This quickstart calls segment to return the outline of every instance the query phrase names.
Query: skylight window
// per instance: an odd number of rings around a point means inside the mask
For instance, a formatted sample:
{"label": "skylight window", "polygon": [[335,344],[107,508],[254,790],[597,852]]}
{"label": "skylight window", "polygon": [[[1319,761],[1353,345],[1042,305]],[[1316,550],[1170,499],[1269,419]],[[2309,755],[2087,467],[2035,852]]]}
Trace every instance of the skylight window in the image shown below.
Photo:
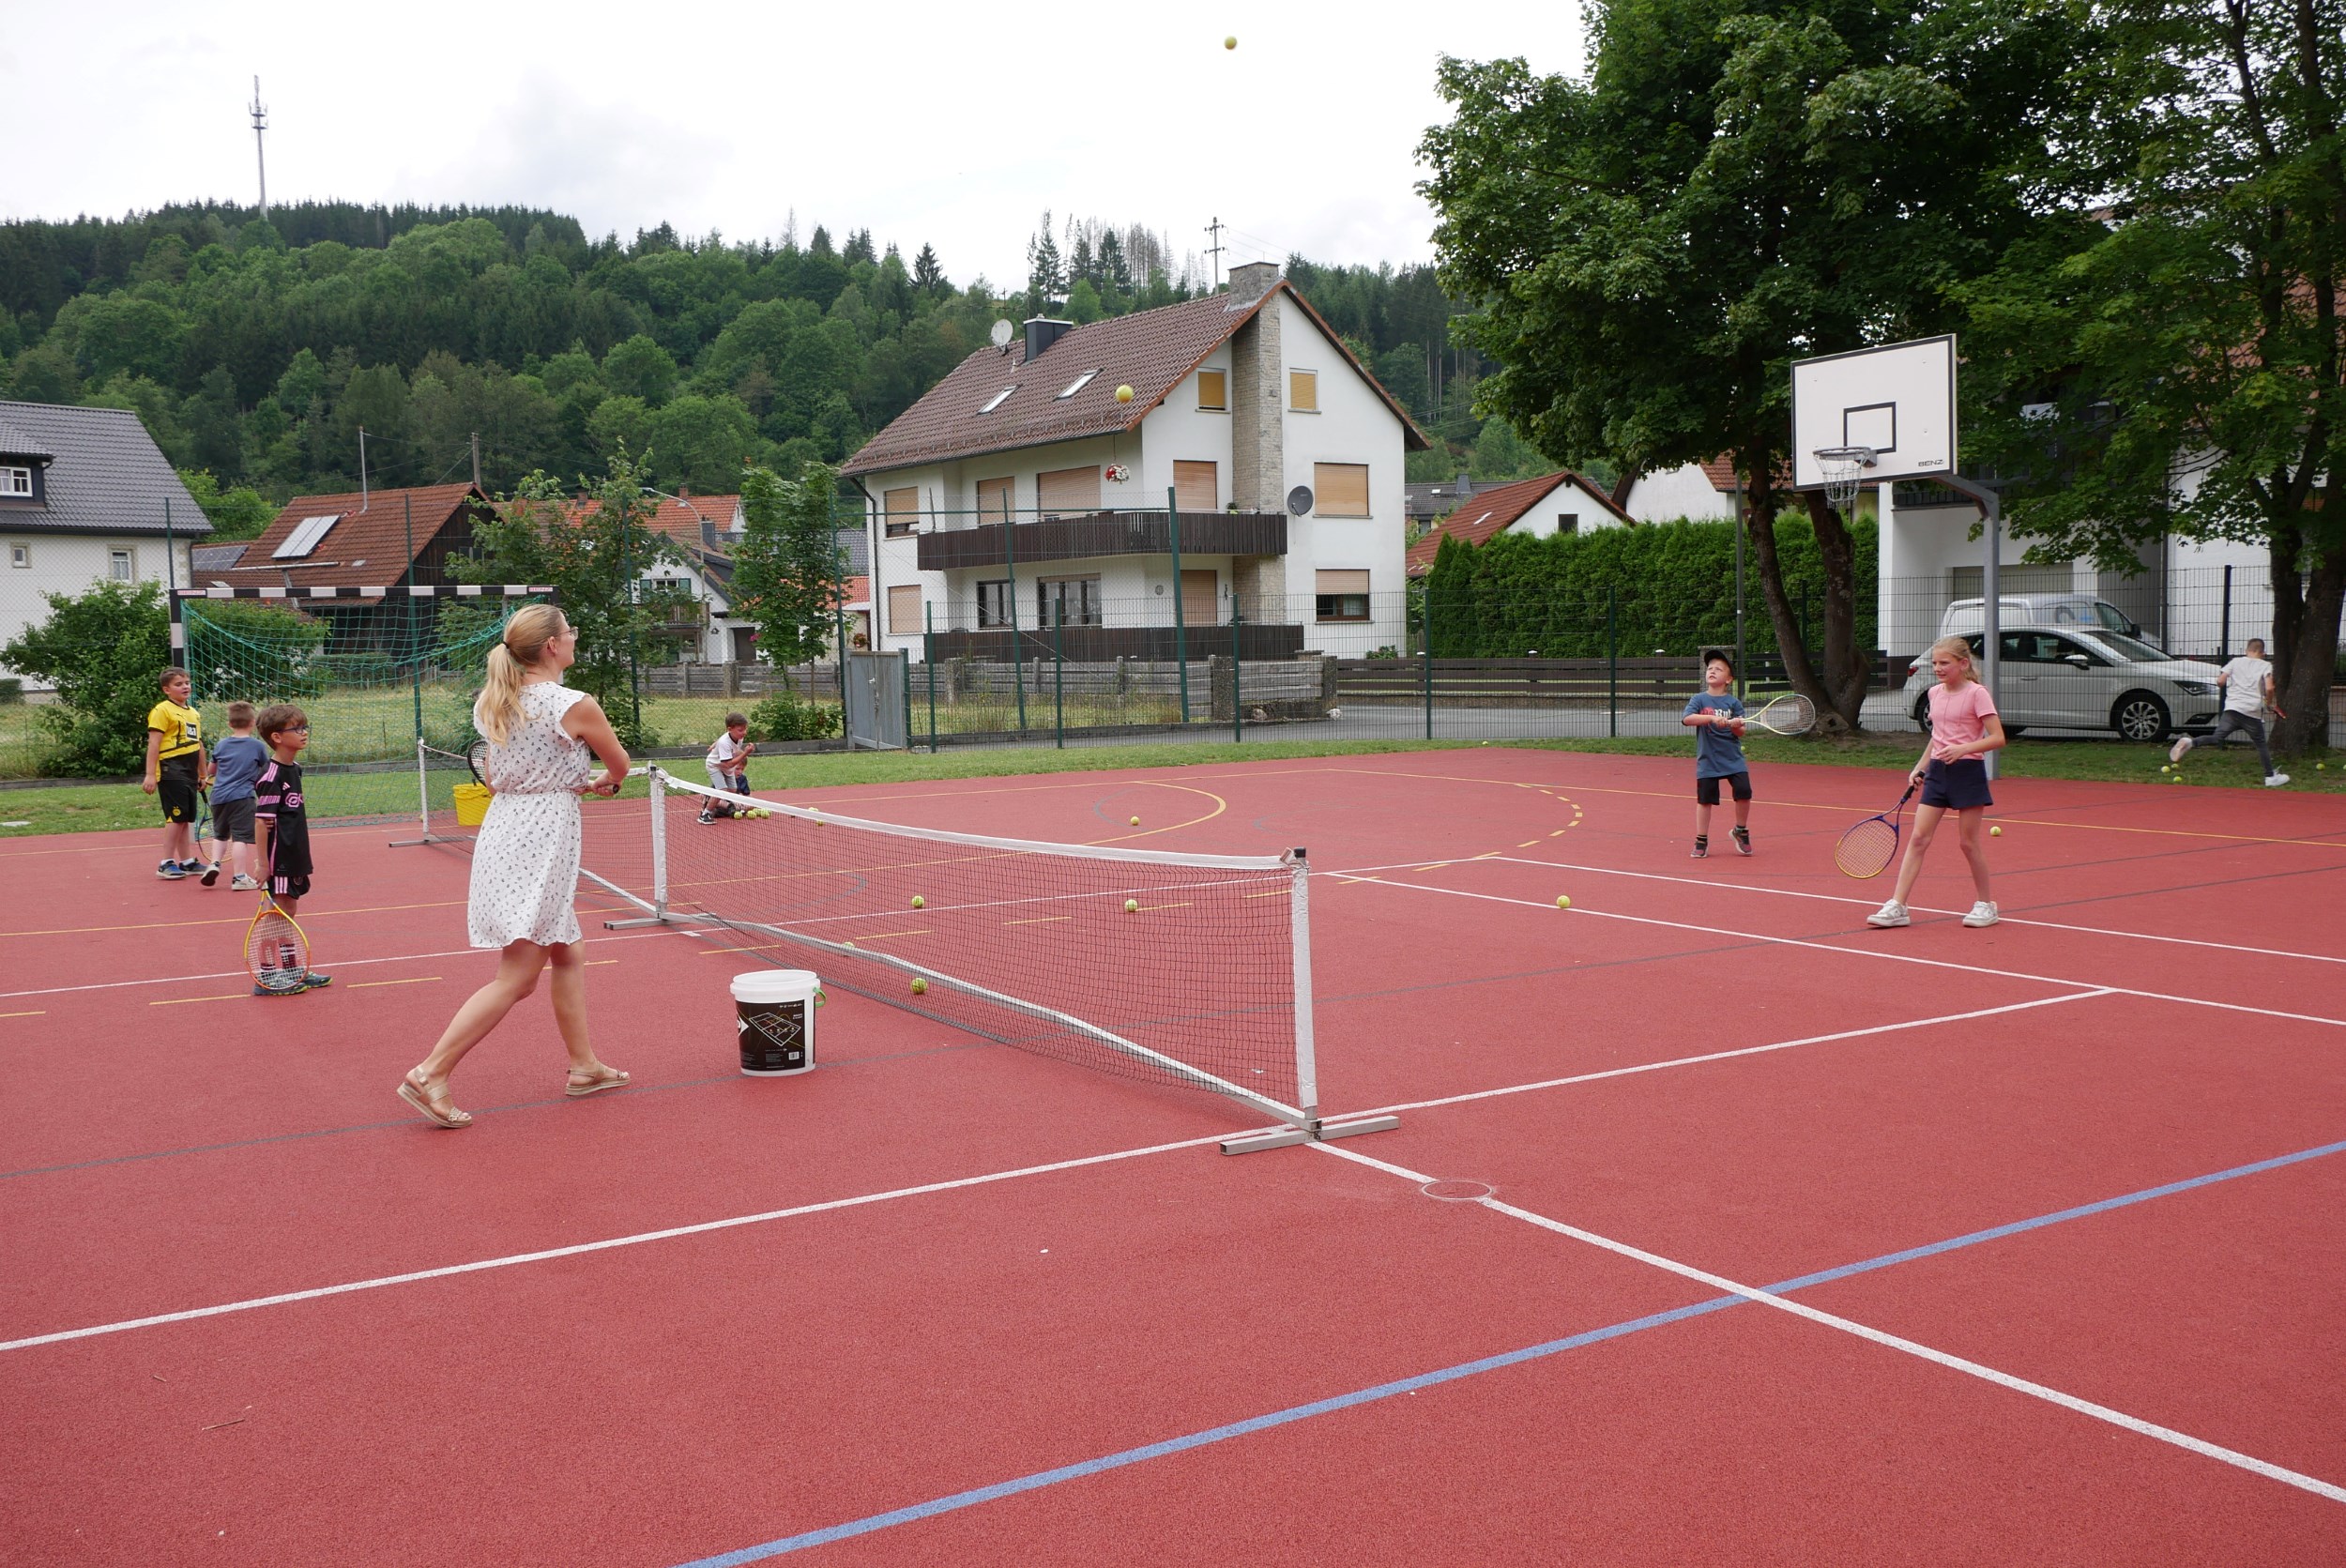
{"label": "skylight window", "polygon": [[1080,375],[1059,393],[1055,395],[1054,401],[1063,400],[1071,397],[1079,391],[1100,373],[1100,370],[1096,368],[1086,372]]}
{"label": "skylight window", "polygon": [[315,551],[332,526],[340,521],[343,514],[336,513],[303,518],[288,537],[272,553],[272,559],[281,560],[305,558]]}
{"label": "skylight window", "polygon": [[982,414],[993,412],[1013,393],[1017,390],[1017,383],[1006,387],[984,403],[978,411]]}

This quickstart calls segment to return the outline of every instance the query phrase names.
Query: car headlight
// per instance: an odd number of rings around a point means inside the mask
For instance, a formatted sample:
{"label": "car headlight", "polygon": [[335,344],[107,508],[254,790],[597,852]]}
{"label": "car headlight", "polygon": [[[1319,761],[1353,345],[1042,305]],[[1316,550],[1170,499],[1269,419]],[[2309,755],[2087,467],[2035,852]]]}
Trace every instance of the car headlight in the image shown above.
{"label": "car headlight", "polygon": [[2194,696],[2205,695],[2211,689],[2208,685],[2200,682],[2181,680],[2173,682],[2179,691]]}

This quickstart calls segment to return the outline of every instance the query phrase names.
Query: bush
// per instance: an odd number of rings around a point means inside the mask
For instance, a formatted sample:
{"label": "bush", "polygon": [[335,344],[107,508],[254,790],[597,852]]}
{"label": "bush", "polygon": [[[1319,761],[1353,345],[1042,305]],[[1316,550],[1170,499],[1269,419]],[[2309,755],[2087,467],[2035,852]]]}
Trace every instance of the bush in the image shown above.
{"label": "bush", "polygon": [[22,705],[23,701],[23,687],[22,679],[15,677],[0,677],[0,706],[13,706]]}
{"label": "bush", "polygon": [[66,776],[99,777],[134,773],[144,768],[147,713],[161,697],[157,677],[173,662],[160,584],[150,581],[135,584],[101,583],[81,596],[48,593],[49,617],[0,649],[0,663],[54,685],[58,700],[41,708],[37,720],[57,743],[48,765]]}
{"label": "bush", "polygon": [[788,741],[824,738],[841,733],[841,710],[837,706],[807,702],[794,691],[784,689],[760,701],[750,714],[750,733],[755,740]]}

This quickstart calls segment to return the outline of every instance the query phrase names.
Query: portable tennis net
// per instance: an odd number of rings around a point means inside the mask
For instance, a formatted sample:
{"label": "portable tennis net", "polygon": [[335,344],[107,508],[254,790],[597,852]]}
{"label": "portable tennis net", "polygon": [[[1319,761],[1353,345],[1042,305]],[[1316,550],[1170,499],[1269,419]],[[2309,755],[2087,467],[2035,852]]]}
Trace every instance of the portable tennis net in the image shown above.
{"label": "portable tennis net", "polygon": [[815,969],[827,988],[844,989],[1004,1044],[1117,1074],[1223,1094],[1282,1125],[1222,1141],[1232,1153],[1393,1127],[1391,1117],[1326,1123],[1318,1116],[1313,1042],[1307,865],[1302,849],[1281,856],[1223,856],[1027,841],[877,822],[721,793],[650,769],[650,800],[586,804],[586,868],[593,885],[624,904],[608,928],[664,924],[778,966]]}

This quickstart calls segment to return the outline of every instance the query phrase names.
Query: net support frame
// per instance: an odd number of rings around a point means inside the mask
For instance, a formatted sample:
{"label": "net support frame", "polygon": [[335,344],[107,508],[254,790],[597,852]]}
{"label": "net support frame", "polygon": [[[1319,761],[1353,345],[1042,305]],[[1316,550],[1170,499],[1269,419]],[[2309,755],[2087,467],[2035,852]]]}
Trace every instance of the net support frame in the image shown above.
{"label": "net support frame", "polygon": [[[389,841],[389,847],[408,847],[442,844],[471,844],[473,835],[466,833],[439,833],[434,831],[431,819],[431,757],[435,751],[419,735],[416,742],[419,794],[419,836],[413,839]],[[454,754],[439,753],[446,757]]]}
{"label": "net support frame", "polygon": [[1076,845],[922,829],[830,814],[771,800],[760,802],[761,810],[810,825],[829,825],[922,842],[1077,860],[1232,871],[1285,871],[1289,878],[1298,1105],[1288,1105],[1081,1018],[883,951],[830,940],[785,927],[708,914],[683,914],[671,909],[667,892],[665,799],[669,793],[717,798],[719,793],[679,779],[656,765],[649,767],[653,851],[653,886],[650,903],[622,891],[629,901],[648,910],[645,917],[602,922],[610,930],[670,924],[689,934],[710,928],[753,934],[889,967],[1073,1031],[1117,1054],[1150,1066],[1187,1085],[1225,1095],[1280,1124],[1272,1128],[1219,1140],[1226,1155],[1397,1128],[1398,1117],[1383,1116],[1330,1123],[1318,1116],[1311,1003],[1306,854],[1301,848],[1282,856],[1224,856],[1153,852],[1098,845]]}

